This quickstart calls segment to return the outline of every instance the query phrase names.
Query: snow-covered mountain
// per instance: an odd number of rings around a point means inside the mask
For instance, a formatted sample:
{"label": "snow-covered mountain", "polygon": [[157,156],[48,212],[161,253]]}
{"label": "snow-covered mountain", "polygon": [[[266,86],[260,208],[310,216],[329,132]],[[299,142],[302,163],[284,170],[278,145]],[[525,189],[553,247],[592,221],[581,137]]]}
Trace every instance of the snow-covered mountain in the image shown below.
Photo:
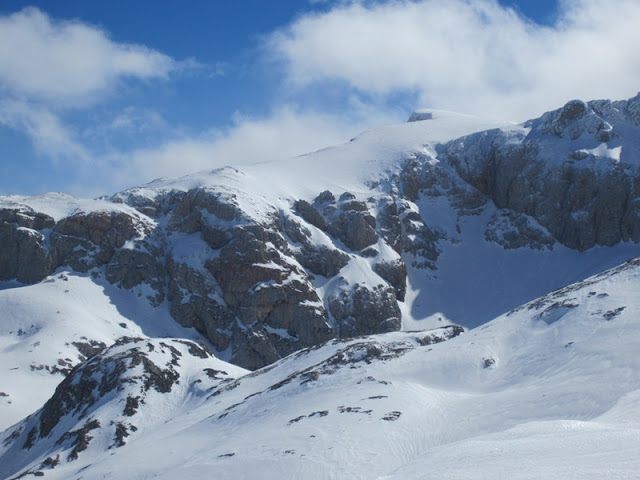
{"label": "snow-covered mountain", "polygon": [[[0,477],[43,474],[52,478],[129,478],[202,476],[216,468],[216,478],[297,478],[426,478],[485,478],[490,475],[537,478],[568,468],[560,447],[587,458],[575,477],[633,472],[638,463],[624,458],[638,441],[637,400],[640,378],[632,353],[637,347],[639,262],[622,263],[640,255],[640,95],[627,101],[575,101],[522,125],[501,125],[467,116],[432,110],[415,111],[409,122],[364,133],[347,144],[288,160],[224,168],[176,179],[163,179],[98,200],[79,200],[63,194],[0,197],[0,388]],[[544,471],[516,458],[547,455]]]}

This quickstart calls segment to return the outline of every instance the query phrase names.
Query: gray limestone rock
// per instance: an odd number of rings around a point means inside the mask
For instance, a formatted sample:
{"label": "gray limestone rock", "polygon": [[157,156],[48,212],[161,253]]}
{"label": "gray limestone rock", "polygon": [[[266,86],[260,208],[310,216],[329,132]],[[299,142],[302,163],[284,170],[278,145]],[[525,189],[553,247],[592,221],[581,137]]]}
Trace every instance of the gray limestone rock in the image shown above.
{"label": "gray limestone rock", "polygon": [[21,206],[17,208],[6,208],[0,209],[0,221],[9,224],[15,224],[16,226],[35,230],[41,230],[54,227],[55,222],[53,218],[43,213],[34,211],[32,208],[25,206]]}
{"label": "gray limestone rock", "polygon": [[367,212],[352,210],[348,210],[341,213],[332,220],[327,229],[328,233],[342,241],[346,247],[357,252],[377,242],[379,237],[375,230],[376,223],[375,218]]}
{"label": "gray limestone rock", "polygon": [[410,211],[403,218],[402,222],[404,229],[405,236],[404,241],[404,251],[410,253],[414,256],[413,266],[417,268],[428,268],[433,270],[437,269],[436,261],[439,257],[441,252],[440,241],[446,239],[446,235],[441,230],[427,226],[418,212]]}
{"label": "gray limestone rock", "polygon": [[585,250],[597,245],[613,245],[621,241],[640,241],[640,182],[637,171],[624,163],[624,148],[620,158],[610,157],[606,148],[599,153],[605,139],[621,142],[626,131],[623,127],[617,134],[617,125],[636,121],[629,110],[637,99],[627,102],[570,102],[561,109],[548,113],[526,124],[531,129],[526,137],[518,138],[500,131],[474,135],[449,143],[443,151],[443,156],[456,170],[462,178],[493,200],[498,207],[532,217],[556,239],[569,248]]}
{"label": "gray limestone rock", "polygon": [[382,278],[388,282],[394,288],[397,299],[404,302],[406,291],[407,267],[403,260],[400,258],[394,261],[380,261],[374,265],[374,271]]}
{"label": "gray limestone rock", "polygon": [[201,209],[213,215],[221,220],[231,221],[240,219],[242,215],[242,211],[237,203],[235,194],[223,191],[205,188],[195,188],[185,193],[175,194],[175,199],[177,203],[172,209],[172,216],[179,221],[187,216],[195,210]]}
{"label": "gray limestone rock", "polygon": [[45,236],[36,230],[20,227],[4,222],[0,222],[0,268],[0,279],[4,280],[15,279],[24,283],[34,283],[40,281],[53,271],[52,261],[45,245]]}
{"label": "gray limestone rock", "polygon": [[339,250],[330,248],[325,246],[315,246],[311,248],[304,248],[296,257],[302,266],[310,271],[314,274],[321,275],[328,278],[333,277],[338,274],[343,267],[347,265],[350,259],[349,255]]}
{"label": "gray limestone rock", "polygon": [[53,218],[24,206],[9,208],[0,209],[0,271],[0,279],[4,280],[15,279],[24,283],[34,283],[40,281],[52,272],[55,266],[47,245],[49,232],[54,223]]}
{"label": "gray limestone rock", "polygon": [[433,114],[431,112],[423,111],[414,111],[410,116],[408,120],[406,121],[410,122],[414,122],[421,121],[430,120],[433,118]]}
{"label": "gray limestone rock", "polygon": [[[240,323],[234,325],[233,360],[239,365],[252,368],[270,363],[275,355],[280,358],[304,346],[310,346],[333,337],[333,332],[327,326],[326,312],[306,273],[293,265],[285,259],[292,255],[282,235],[266,226],[255,224],[236,230],[234,239],[220,251],[220,255],[206,263],[206,268],[220,287],[223,301]],[[255,355],[267,355],[254,358],[241,348],[245,343]],[[266,345],[260,346],[261,341]]]}
{"label": "gray limestone rock", "polygon": [[350,286],[345,281],[345,286],[339,294],[329,299],[329,309],[337,324],[340,338],[389,332],[399,330],[401,326],[401,315],[394,289],[388,286],[380,285],[373,287],[357,284]]}
{"label": "gray limestone rock", "polygon": [[327,190],[326,190],[322,192],[314,199],[314,205],[318,205],[330,203],[335,203],[335,197],[331,191]]}
{"label": "gray limestone rock", "polygon": [[102,245],[112,248],[118,248],[122,246],[126,240],[129,240],[137,236],[140,232],[138,228],[142,228],[145,233],[150,233],[144,224],[138,222],[132,216],[120,211],[97,211],[95,212],[85,213],[81,212],[64,218],[55,225],[54,230],[58,234],[67,236],[80,238],[88,240],[97,245]]}
{"label": "gray limestone rock", "polygon": [[488,226],[485,232],[485,240],[496,243],[502,246],[506,249],[514,249],[526,247],[537,250],[552,249],[555,242],[555,239],[531,217],[508,210],[501,210],[489,221]]}
{"label": "gray limestone rock", "polygon": [[310,204],[304,200],[299,200],[295,202],[294,207],[295,211],[307,222],[312,225],[322,230],[326,230],[326,224],[324,219],[320,213]]}
{"label": "gray limestone rock", "polygon": [[147,283],[152,288],[155,293],[150,299],[153,305],[159,305],[165,299],[164,276],[164,267],[160,260],[161,256],[160,252],[148,244],[143,247],[142,243],[138,243],[135,248],[129,249],[123,248],[116,250],[114,254],[106,266],[105,273],[106,278],[110,283],[115,284],[125,289],[130,289],[143,283]]}
{"label": "gray limestone rock", "polygon": [[325,245],[315,245],[311,240],[311,232],[294,218],[289,216],[284,223],[284,231],[292,243],[301,245],[300,249],[294,252],[294,256],[299,263],[314,274],[321,275],[327,277],[334,277],[349,261],[349,255],[337,249],[333,249]]}
{"label": "gray limestone rock", "polygon": [[405,243],[403,232],[402,223],[398,206],[393,197],[387,197],[382,199],[379,206],[378,225],[378,233],[384,240],[388,244],[399,254],[403,252]]}
{"label": "gray limestone rock", "polygon": [[206,336],[218,351],[224,351],[229,348],[231,339],[230,329],[234,321],[234,315],[221,298],[221,290],[214,278],[205,270],[197,270],[192,266],[174,260],[170,255],[167,261],[167,269],[169,280],[168,298],[171,303],[171,314],[182,326],[194,328]]}

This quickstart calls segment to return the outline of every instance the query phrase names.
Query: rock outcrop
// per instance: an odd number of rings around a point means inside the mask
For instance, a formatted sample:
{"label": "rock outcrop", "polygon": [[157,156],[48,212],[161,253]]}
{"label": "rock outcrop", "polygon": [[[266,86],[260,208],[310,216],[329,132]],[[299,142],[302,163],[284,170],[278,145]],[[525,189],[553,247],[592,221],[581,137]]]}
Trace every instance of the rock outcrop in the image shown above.
{"label": "rock outcrop", "polygon": [[378,333],[383,333],[400,330],[401,325],[401,314],[397,303],[394,288],[380,285],[372,287],[356,284],[352,286],[346,284],[339,292],[329,299],[329,310],[337,322],[340,334],[344,337],[353,337]]}
{"label": "rock outcrop", "polygon": [[4,208],[0,209],[0,256],[0,280],[16,279],[20,282],[27,283],[34,283],[41,280],[53,271],[53,261],[46,245],[46,234],[55,224],[54,219],[44,214],[35,211],[28,207],[24,206],[20,208]]}
{"label": "rock outcrop", "polygon": [[[59,385],[53,395],[40,410],[16,425],[4,445],[9,448],[6,458],[22,457],[27,463],[40,462],[39,468],[30,473],[37,476],[63,463],[74,462],[87,450],[95,447],[112,449],[124,446],[132,435],[162,418],[170,419],[172,408],[178,408],[188,394],[201,395],[232,379],[233,374],[221,369],[225,364],[216,359],[205,346],[186,340],[129,338],[123,337],[110,347],[104,349],[73,369]],[[152,404],[156,414],[149,416],[143,411],[146,404]],[[42,451],[56,451],[57,455],[44,458]]]}
{"label": "rock outcrop", "polygon": [[585,250],[597,245],[609,246],[624,241],[640,242],[640,179],[638,175],[637,112],[640,108],[640,95],[628,101],[596,101],[592,102],[572,101],[559,110],[547,113],[538,119],[527,122],[524,126],[530,131],[505,132],[501,130],[480,133],[451,142],[442,148],[441,154],[463,179],[489,198],[499,207],[532,217],[557,240],[569,248]]}

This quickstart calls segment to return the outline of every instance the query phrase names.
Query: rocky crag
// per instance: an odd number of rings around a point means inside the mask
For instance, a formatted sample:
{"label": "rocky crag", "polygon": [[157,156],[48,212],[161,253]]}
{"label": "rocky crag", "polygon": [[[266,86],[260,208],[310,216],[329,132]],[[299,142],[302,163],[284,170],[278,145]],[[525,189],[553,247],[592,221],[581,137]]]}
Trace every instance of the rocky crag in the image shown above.
{"label": "rocky crag", "polygon": [[[218,360],[201,344],[179,339],[152,339],[123,337],[112,346],[101,351],[74,368],[60,384],[53,395],[40,410],[13,427],[11,433],[5,440],[7,467],[19,456],[28,461],[42,457],[43,450],[51,452],[34,468],[23,475],[43,476],[43,472],[76,460],[85,450],[93,448],[112,450],[126,445],[129,437],[146,428],[160,417],[170,418],[173,411],[178,409],[185,398],[203,398],[214,389],[247,372]],[[157,412],[151,419],[140,412],[148,405]]]}

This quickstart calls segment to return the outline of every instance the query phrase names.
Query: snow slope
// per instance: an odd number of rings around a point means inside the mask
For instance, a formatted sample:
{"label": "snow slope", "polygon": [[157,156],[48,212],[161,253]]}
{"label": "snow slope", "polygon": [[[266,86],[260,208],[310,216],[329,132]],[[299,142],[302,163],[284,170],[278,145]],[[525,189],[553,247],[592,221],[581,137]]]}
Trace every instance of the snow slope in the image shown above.
{"label": "snow slope", "polygon": [[419,121],[381,127],[363,133],[345,144],[325,148],[315,152],[293,158],[217,169],[209,172],[200,172],[175,179],[158,179],[146,185],[123,192],[123,196],[129,194],[150,197],[154,197],[163,192],[174,190],[185,191],[202,186],[231,188],[241,196],[241,201],[251,203],[254,196],[268,200],[265,205],[289,208],[291,200],[305,199],[311,200],[321,192],[328,189],[338,196],[346,191],[356,194],[370,195],[372,183],[399,170],[407,156],[415,152],[433,151],[434,146],[472,133],[495,128],[507,130],[523,128],[513,124],[496,122],[473,116],[438,110],[426,110],[432,114],[428,121]]}
{"label": "snow slope", "polygon": [[[74,461],[62,461],[52,470],[42,463],[49,452],[43,452],[18,468],[14,462],[0,461],[0,476],[9,478],[25,471],[44,473],[47,478],[230,478],[316,478],[321,479],[422,478],[634,478],[639,470],[640,414],[640,322],[640,258],[549,294],[441,344],[434,341],[456,333],[447,328],[430,332],[401,332],[329,343],[318,348],[304,350],[263,369],[213,388],[195,403],[187,402],[166,421],[148,421],[144,435],[132,435],[126,445],[110,451],[90,447]],[[0,437],[0,452],[5,452],[25,441],[26,432],[11,440],[9,429]]]}
{"label": "snow slope", "polygon": [[204,340],[194,330],[180,327],[170,316],[166,304],[155,308],[140,300],[136,291],[125,291],[103,282],[97,281],[89,276],[62,271],[35,285],[4,284],[4,289],[0,290],[0,395],[0,429],[5,429],[41,407],[69,371],[80,362],[123,336],[177,337]]}
{"label": "snow slope", "polygon": [[[442,250],[437,262],[437,270],[409,268],[407,295],[406,301],[402,303],[403,330],[433,328],[444,323],[455,323],[470,328],[474,328],[519,305],[560,287],[570,284],[619,264],[640,254],[640,247],[632,242],[619,244],[614,247],[595,247],[583,252],[572,250],[556,243],[549,249],[535,249],[529,248],[507,249],[484,238],[484,232],[491,217],[500,211],[493,205],[487,205],[481,215],[458,217],[445,199],[441,198],[436,200],[428,199],[418,202],[421,213],[425,218],[446,218],[439,226],[453,242],[441,242]],[[460,228],[460,234],[456,230],[456,221]]]}
{"label": "snow slope", "polygon": [[[292,216],[292,204],[301,199],[311,202],[321,191],[330,190],[337,196],[349,192],[374,210],[374,204],[398,192],[393,180],[411,157],[437,166],[444,164],[438,158],[438,146],[473,133],[494,129],[519,139],[529,134],[533,126],[550,122],[551,114],[524,125],[502,124],[470,116],[435,110],[423,110],[416,113],[411,122],[379,128],[362,134],[346,144],[328,148],[295,158],[195,173],[178,179],[160,179],[101,200],[80,200],[61,194],[49,194],[33,198],[14,196],[0,198],[0,207],[24,205],[52,216],[56,220],[79,211],[122,211],[132,215],[151,228],[166,228],[167,219],[155,221],[129,206],[126,202],[154,201],[171,192],[185,192],[200,188],[221,193],[232,199],[245,216],[256,222],[270,223],[275,213],[285,217]],[[548,249],[537,250],[527,247],[509,250],[485,238],[486,225],[503,212],[489,201],[478,215],[461,215],[449,195],[424,195],[402,206],[411,208],[423,218],[427,227],[443,237],[435,247],[438,251],[437,270],[417,268],[411,263],[423,261],[405,253],[402,257],[408,267],[408,295],[400,304],[404,329],[433,328],[447,321],[470,327],[475,327],[525,302],[562,286],[611,267],[640,254],[637,244],[619,244],[612,248],[597,247],[583,252],[570,250],[556,243]],[[349,264],[340,274],[350,285],[364,281],[373,286],[385,282],[372,270],[372,260],[360,256],[309,224],[304,224],[312,232],[314,244],[340,249],[352,255]],[[595,140],[581,137],[574,139],[570,131],[565,137],[534,135],[541,146],[541,155],[554,165],[575,149],[593,147]],[[624,140],[624,158],[635,162],[636,142],[632,125],[620,118],[621,134],[596,148],[590,159],[579,162],[580,165],[601,165],[598,159],[612,158],[607,145],[617,152]],[[209,247],[198,238],[177,236],[169,241],[171,247],[186,264],[200,266],[213,255]],[[401,257],[382,241],[373,246],[379,251],[376,261],[395,262]],[[339,293],[337,278],[324,284],[318,279],[324,303]],[[592,112],[579,126],[588,130],[596,115]],[[210,224],[230,228],[232,224],[213,219]],[[615,108],[601,106],[611,117]],[[562,150],[562,155],[553,156],[554,150]],[[505,221],[504,229],[508,231],[511,226]]]}
{"label": "snow slope", "polygon": [[34,196],[11,195],[7,196],[0,196],[0,208],[29,208],[47,215],[57,221],[64,218],[79,212],[83,212],[87,213],[105,211],[121,211],[138,218],[148,221],[150,220],[136,210],[126,205],[116,204],[105,199],[80,199],[63,193],[55,192],[51,192],[45,194]]}

